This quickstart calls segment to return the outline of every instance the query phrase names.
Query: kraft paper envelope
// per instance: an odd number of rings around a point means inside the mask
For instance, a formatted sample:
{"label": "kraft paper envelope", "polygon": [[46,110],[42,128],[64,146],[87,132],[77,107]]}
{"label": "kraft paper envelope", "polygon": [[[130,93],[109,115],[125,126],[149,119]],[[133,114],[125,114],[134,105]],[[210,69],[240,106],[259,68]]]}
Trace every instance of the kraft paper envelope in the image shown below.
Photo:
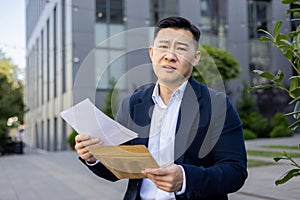
{"label": "kraft paper envelope", "polygon": [[136,179],[144,178],[146,177],[140,172],[146,168],[158,168],[159,166],[154,159],[151,154],[148,150],[144,145],[130,145],[108,146],[95,145],[88,148],[94,156],[119,179],[123,179],[127,178],[132,179]]}

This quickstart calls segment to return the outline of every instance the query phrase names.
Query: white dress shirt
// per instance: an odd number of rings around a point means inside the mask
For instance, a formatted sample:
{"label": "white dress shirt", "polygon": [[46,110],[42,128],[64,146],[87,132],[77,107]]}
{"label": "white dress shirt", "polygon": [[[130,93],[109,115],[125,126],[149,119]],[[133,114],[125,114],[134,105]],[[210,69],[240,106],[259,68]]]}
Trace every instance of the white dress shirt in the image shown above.
{"label": "white dress shirt", "polygon": [[[148,148],[154,158],[160,166],[170,163],[174,163],[174,147],[176,127],[178,118],[179,110],[181,103],[184,91],[186,87],[187,81],[185,81],[173,94],[168,104],[169,105],[165,105],[159,94],[158,82],[156,84],[152,96],[153,101],[155,105],[153,111],[152,117],[149,137]],[[140,194],[142,200],[168,200],[175,199],[175,194],[158,189],[153,182],[149,179],[143,179]],[[183,185],[181,191],[175,193],[177,194],[181,194],[185,192],[186,186],[185,174],[184,169],[180,166],[182,170],[183,174]]]}

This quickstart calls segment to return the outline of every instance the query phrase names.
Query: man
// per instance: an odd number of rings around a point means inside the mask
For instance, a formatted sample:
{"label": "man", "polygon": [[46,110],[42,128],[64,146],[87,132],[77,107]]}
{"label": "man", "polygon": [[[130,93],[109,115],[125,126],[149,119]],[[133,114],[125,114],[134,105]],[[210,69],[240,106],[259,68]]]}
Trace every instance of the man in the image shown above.
{"label": "man", "polygon": [[[242,187],[247,176],[246,163],[246,156],[241,122],[236,112],[228,99],[223,93],[217,92],[196,81],[191,75],[193,67],[200,61],[200,53],[197,48],[200,36],[200,31],[186,19],[181,17],[172,17],[161,20],[156,26],[153,46],[149,46],[149,55],[153,64],[153,69],[158,79],[156,83],[144,90],[136,92],[122,102],[117,115],[116,120],[125,126],[139,134],[138,138],[128,142],[128,144],[145,144],[161,167],[156,169],[145,169],[141,172],[148,178],[138,180],[129,180],[128,187],[124,199],[188,199],[227,200],[227,194],[236,191]],[[81,160],[97,175],[107,180],[114,181],[119,180],[95,158],[88,150],[88,146],[101,143],[101,138],[91,138],[87,135],[79,135],[75,138],[76,142],[75,148]]]}

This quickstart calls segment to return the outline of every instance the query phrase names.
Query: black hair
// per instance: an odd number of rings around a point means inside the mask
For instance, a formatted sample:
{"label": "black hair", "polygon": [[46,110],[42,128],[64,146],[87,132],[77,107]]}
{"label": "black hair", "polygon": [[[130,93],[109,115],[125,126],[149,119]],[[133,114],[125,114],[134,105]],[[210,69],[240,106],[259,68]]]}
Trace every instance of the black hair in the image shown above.
{"label": "black hair", "polygon": [[191,32],[195,41],[199,42],[200,37],[201,33],[199,29],[188,20],[182,17],[167,17],[169,18],[165,18],[158,22],[155,27],[154,37],[155,39],[157,35],[160,30],[166,28],[182,29],[187,30]]}

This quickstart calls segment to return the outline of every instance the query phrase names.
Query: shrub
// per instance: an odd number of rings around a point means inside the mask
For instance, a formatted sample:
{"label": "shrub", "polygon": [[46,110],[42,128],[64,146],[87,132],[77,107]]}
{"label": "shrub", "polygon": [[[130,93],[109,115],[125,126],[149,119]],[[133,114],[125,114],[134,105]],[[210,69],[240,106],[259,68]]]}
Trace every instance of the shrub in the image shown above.
{"label": "shrub", "polygon": [[105,104],[102,110],[103,114],[104,113],[111,118],[114,119],[113,108],[116,108],[118,104],[118,101],[117,96],[119,92],[120,91],[116,88],[115,87],[116,83],[117,83],[114,77],[111,77],[109,81],[110,90],[109,88],[108,94],[105,100]]}
{"label": "shrub", "polygon": [[244,139],[247,140],[256,139],[257,138],[256,134],[252,131],[248,129],[245,129],[243,130],[244,134]]}
{"label": "shrub", "polygon": [[71,149],[75,150],[75,138],[78,134],[75,130],[68,136],[67,141]]}
{"label": "shrub", "polygon": [[250,113],[249,114],[249,115],[243,117],[242,119],[243,123],[243,127],[246,129],[248,129],[255,133],[258,136],[256,137],[262,138],[269,137],[269,134],[272,129],[272,127],[267,119],[268,118],[263,117],[258,111],[254,111]]}
{"label": "shrub", "polygon": [[278,114],[277,112],[273,118],[271,123],[273,127],[277,126],[281,126],[288,127],[290,123],[287,116],[282,113],[278,112]]}
{"label": "shrub", "polygon": [[279,137],[288,137],[293,135],[293,132],[288,128],[284,126],[281,125],[279,126],[274,127],[270,134],[271,139],[272,138]]}
{"label": "shrub", "polygon": [[[218,83],[219,79],[222,78],[223,81],[229,80],[237,78],[240,74],[241,70],[238,65],[239,65],[238,61],[228,51],[215,47],[208,45],[199,45],[199,49],[201,52],[201,59],[197,66],[193,67],[193,76],[197,80],[205,84],[210,85]],[[217,77],[220,73],[221,77]]]}

